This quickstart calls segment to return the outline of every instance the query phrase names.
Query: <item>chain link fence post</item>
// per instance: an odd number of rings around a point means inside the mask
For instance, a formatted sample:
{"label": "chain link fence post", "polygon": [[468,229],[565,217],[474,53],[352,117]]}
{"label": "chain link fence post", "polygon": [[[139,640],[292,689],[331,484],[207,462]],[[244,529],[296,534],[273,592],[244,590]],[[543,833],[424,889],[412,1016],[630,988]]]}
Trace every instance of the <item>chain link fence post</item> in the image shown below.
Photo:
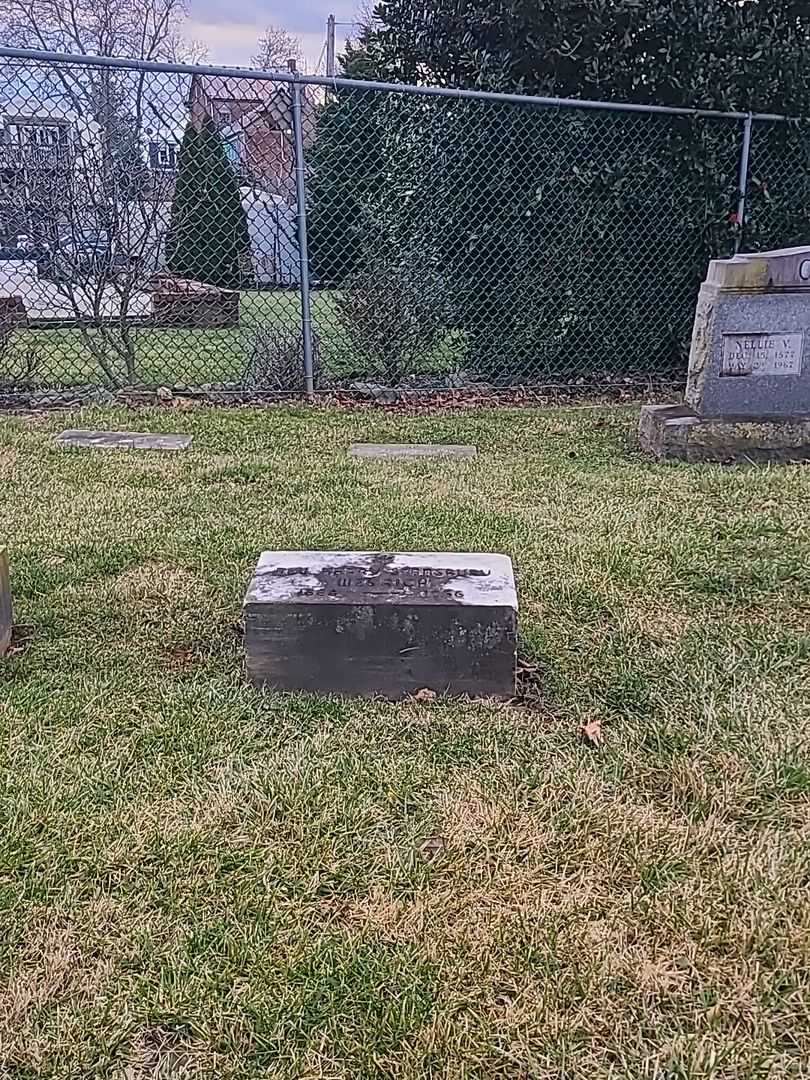
{"label": "chain link fence post", "polygon": [[745,226],[746,202],[752,128],[752,115],[750,111],[743,121],[741,153],[740,157],[738,187],[737,222],[738,231],[735,240],[735,254],[739,251],[742,244]]}
{"label": "chain link fence post", "polygon": [[307,396],[312,397],[314,393],[314,383],[312,330],[306,207],[306,182],[302,109],[302,85],[297,79],[292,84],[292,111],[295,163],[295,184],[297,211],[297,228],[299,263],[299,281],[304,370],[304,389]]}

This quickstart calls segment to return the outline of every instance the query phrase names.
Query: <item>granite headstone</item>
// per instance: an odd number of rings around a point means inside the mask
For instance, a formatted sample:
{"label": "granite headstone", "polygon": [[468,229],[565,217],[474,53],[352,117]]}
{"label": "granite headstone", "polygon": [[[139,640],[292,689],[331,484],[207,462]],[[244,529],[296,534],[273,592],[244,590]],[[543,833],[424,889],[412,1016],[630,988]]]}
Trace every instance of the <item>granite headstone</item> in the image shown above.
{"label": "granite headstone", "polygon": [[644,406],[640,422],[640,440],[643,448],[657,457],[721,461],[750,460],[790,460],[810,457],[810,247],[799,247],[712,261],[698,298],[690,355],[684,406]]}
{"label": "granite headstone", "polygon": [[268,551],[262,554],[244,601],[246,657],[249,676],[254,684],[288,690],[399,698],[426,688],[441,693],[510,697],[515,691],[517,598],[511,561],[505,555],[480,553],[409,553]]}

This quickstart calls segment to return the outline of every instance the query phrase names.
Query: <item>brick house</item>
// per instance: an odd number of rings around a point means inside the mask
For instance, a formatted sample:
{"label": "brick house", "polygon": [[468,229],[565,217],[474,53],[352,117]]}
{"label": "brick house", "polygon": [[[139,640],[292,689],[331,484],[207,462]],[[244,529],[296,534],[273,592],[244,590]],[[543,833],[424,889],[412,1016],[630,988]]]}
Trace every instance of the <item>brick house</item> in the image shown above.
{"label": "brick house", "polygon": [[[211,118],[220,130],[228,155],[236,170],[241,184],[250,185],[292,201],[294,197],[294,152],[290,84],[247,77],[226,77],[196,74],[191,77],[188,104],[191,123],[200,124],[205,117]],[[309,95],[304,94],[304,132],[312,130],[313,108]]]}

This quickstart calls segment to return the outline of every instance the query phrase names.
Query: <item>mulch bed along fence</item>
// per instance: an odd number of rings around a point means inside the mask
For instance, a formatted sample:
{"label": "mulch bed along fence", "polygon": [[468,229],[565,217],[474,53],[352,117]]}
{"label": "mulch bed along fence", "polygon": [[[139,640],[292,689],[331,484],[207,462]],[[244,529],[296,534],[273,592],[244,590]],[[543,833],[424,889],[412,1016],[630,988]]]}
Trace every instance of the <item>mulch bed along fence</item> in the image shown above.
{"label": "mulch bed along fence", "polygon": [[675,380],[665,382],[594,386],[568,386],[479,391],[471,388],[446,390],[398,390],[392,387],[387,393],[371,396],[348,390],[334,390],[318,393],[310,400],[299,392],[260,392],[198,388],[144,390],[139,388],[124,388],[114,391],[89,385],[59,390],[0,390],[0,411],[61,409],[118,404],[133,408],[156,406],[188,408],[202,405],[267,407],[282,404],[310,404],[314,407],[338,406],[345,408],[411,412],[427,412],[438,409],[463,409],[487,407],[500,407],[626,404],[680,400],[684,383]]}

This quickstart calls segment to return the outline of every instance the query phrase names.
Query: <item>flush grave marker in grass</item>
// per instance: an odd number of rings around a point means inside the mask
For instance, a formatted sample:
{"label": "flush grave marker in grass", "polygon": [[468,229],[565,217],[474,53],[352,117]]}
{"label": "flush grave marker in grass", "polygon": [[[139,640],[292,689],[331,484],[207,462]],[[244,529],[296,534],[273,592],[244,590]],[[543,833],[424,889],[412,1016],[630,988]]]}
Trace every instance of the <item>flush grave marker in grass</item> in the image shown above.
{"label": "flush grave marker in grass", "polygon": [[350,447],[350,456],[362,458],[377,458],[448,457],[470,458],[477,455],[477,447],[470,445],[416,443],[396,443],[390,444],[356,443]]}
{"label": "flush grave marker in grass", "polygon": [[377,694],[394,700],[425,688],[440,693],[511,697],[515,689],[517,600],[511,561],[506,555],[483,553],[408,553],[264,551],[245,597],[245,644],[249,677],[257,685],[280,689],[367,696]]}
{"label": "flush grave marker in grass", "polygon": [[58,445],[68,447],[103,449],[123,449],[177,451],[186,449],[192,443],[192,436],[177,434],[122,432],[87,429],[72,429],[61,432],[56,439]]}

